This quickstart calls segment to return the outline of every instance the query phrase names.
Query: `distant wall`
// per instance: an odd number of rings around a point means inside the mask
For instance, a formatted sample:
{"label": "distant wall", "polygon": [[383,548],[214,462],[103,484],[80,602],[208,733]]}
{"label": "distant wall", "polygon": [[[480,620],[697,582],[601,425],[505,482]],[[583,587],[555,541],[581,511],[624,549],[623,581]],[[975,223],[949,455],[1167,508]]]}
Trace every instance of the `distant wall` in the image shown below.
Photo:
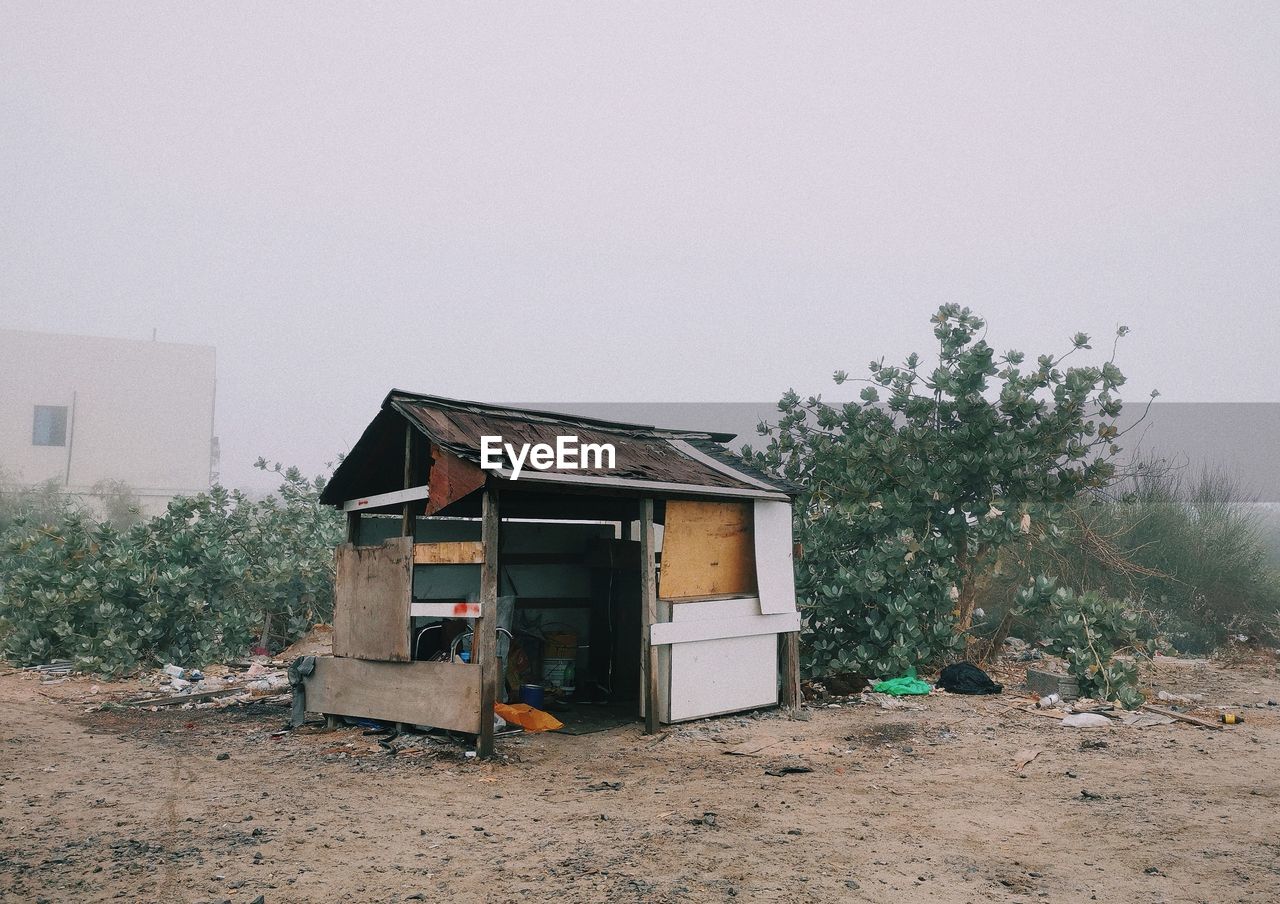
{"label": "distant wall", "polygon": [[[31,484],[52,480],[67,493],[86,494],[101,480],[117,480],[130,484],[148,514],[161,510],[174,495],[207,490],[215,463],[214,415],[216,367],[214,347],[207,346],[0,330],[0,466],[5,478]],[[59,435],[60,417],[65,421],[64,435]],[[37,405],[47,409],[39,417]]]}

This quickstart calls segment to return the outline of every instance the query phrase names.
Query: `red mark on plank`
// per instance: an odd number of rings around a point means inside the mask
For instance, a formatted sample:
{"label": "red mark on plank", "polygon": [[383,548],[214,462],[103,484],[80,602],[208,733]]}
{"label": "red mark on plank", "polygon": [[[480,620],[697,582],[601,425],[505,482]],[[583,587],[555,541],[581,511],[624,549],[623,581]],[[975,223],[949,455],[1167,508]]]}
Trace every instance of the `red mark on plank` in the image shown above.
{"label": "red mark on plank", "polygon": [[454,616],[463,616],[474,613],[479,610],[476,604],[464,602],[454,603],[453,612]]}

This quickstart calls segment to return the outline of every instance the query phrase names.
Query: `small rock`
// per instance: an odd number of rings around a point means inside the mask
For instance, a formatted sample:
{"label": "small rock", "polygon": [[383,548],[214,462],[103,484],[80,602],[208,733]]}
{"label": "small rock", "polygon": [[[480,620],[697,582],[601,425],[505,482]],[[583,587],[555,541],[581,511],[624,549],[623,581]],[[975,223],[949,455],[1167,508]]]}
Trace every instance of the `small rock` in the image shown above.
{"label": "small rock", "polygon": [[222,752],[216,755],[216,760],[221,761],[225,761],[230,759],[230,754],[226,752]]}

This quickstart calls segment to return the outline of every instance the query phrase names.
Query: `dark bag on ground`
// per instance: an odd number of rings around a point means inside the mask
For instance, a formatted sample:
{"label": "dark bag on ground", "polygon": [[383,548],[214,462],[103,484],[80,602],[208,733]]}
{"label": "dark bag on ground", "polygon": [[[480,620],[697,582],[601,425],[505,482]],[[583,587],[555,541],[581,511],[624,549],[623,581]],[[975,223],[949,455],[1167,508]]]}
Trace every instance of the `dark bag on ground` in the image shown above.
{"label": "dark bag on ground", "polygon": [[937,683],[938,687],[951,693],[972,695],[997,694],[1002,692],[1003,686],[995,682],[983,671],[969,662],[959,662],[946,667],[941,672]]}

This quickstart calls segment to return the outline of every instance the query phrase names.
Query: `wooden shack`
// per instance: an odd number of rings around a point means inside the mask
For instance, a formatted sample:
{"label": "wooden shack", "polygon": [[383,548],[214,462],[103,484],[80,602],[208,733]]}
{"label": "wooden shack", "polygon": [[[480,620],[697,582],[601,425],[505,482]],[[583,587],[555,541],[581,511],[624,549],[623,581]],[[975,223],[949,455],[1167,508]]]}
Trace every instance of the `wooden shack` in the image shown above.
{"label": "wooden shack", "polygon": [[[654,731],[662,724],[798,701],[798,656],[790,488],[751,469],[723,446],[731,434],[666,429],[393,391],[330,481],[321,500],[348,513],[348,541],[337,549],[333,656],[319,657],[304,683],[307,711],[447,729],[474,735],[480,757],[493,753],[494,702],[516,698],[521,684],[542,684],[568,703],[610,708]],[[509,457],[482,456],[486,436],[512,444],[590,443],[613,448],[612,461],[586,460],[573,467],[514,467]]]}

